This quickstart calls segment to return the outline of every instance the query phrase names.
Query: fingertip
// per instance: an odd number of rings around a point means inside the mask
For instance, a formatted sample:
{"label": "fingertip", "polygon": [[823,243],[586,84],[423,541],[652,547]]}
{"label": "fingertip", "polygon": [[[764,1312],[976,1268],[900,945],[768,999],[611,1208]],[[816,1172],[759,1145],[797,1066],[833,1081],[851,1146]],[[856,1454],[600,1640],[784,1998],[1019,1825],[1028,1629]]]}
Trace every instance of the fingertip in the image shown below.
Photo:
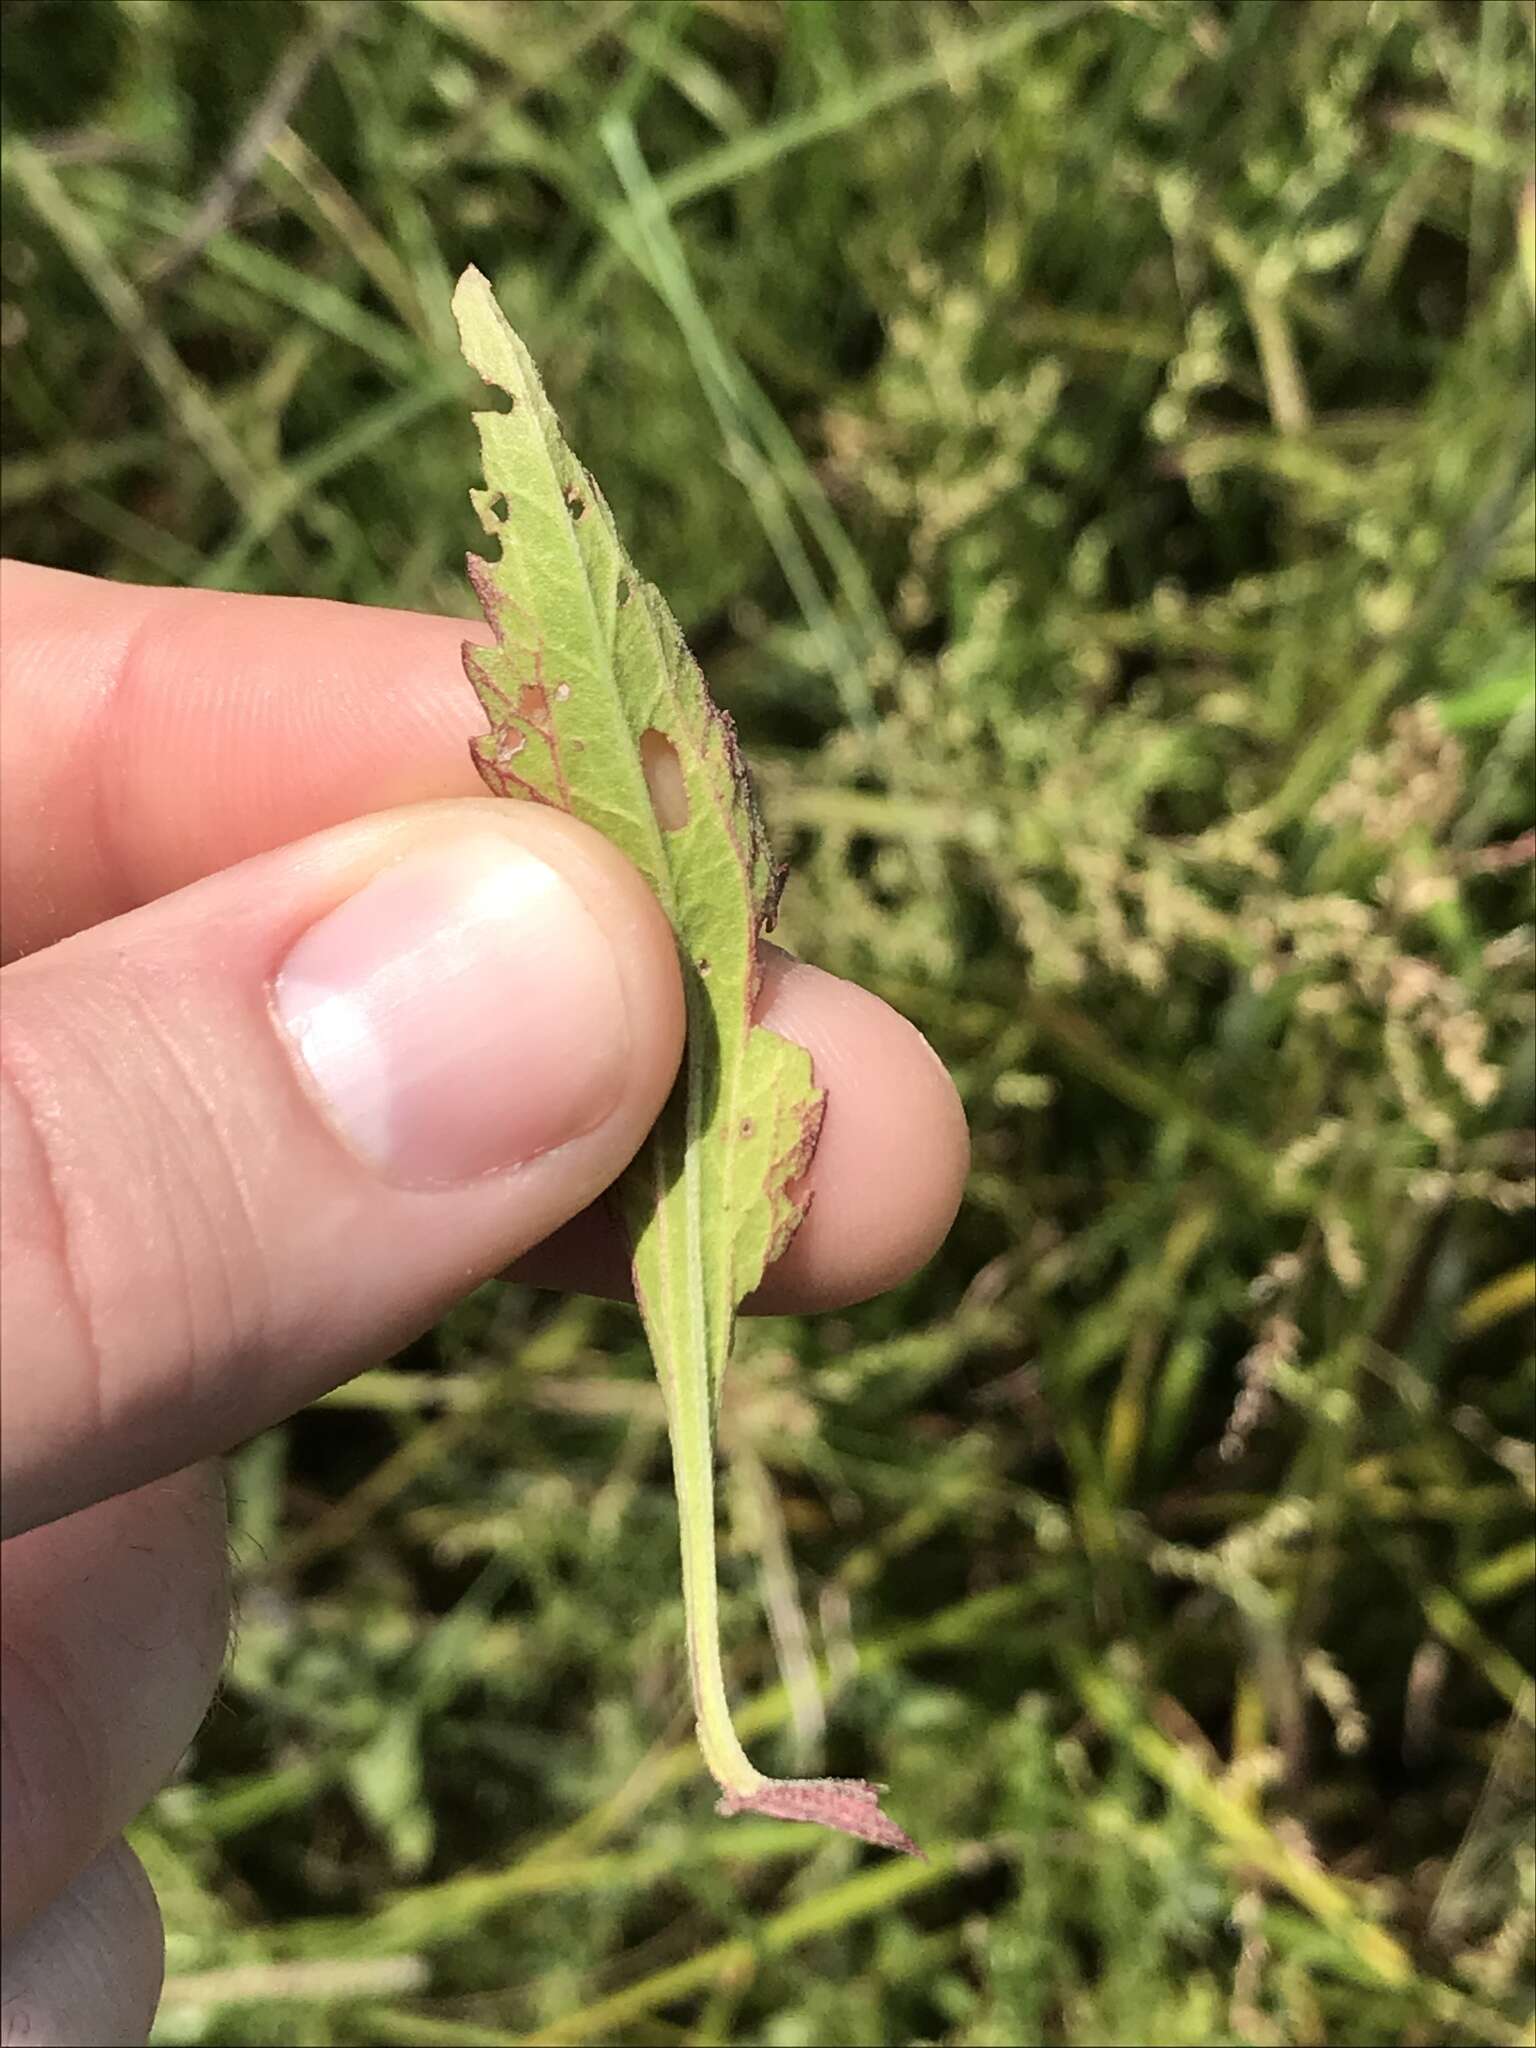
{"label": "fingertip", "polygon": [[28,2048],[81,2048],[81,2044],[132,2044],[147,2041],[163,1982],[163,1935],[158,1907],[144,1867],[124,1841],[115,1841],[20,1934],[6,1944],[0,1992],[5,2042],[26,2043]]}
{"label": "fingertip", "polygon": [[882,999],[856,984],[768,948],[758,1021],[808,1050],[828,1107],[807,1182],[812,1199],[805,1221],[751,1305],[762,1310],[841,1307],[871,1297],[909,1277],[935,1254],[956,1219],[969,1167],[969,1136],[961,1100],[946,1069],[918,1029]]}
{"label": "fingertip", "polygon": [[399,1187],[449,1186],[525,1164],[597,1132],[614,1171],[630,1156],[666,1100],[680,1053],[683,1027],[680,975],[670,927],[629,862],[597,835],[546,807],[482,800],[417,810],[409,845],[395,858],[371,863],[361,887],[345,891],[288,949],[273,983],[273,1012],[311,1098],[352,1152]]}

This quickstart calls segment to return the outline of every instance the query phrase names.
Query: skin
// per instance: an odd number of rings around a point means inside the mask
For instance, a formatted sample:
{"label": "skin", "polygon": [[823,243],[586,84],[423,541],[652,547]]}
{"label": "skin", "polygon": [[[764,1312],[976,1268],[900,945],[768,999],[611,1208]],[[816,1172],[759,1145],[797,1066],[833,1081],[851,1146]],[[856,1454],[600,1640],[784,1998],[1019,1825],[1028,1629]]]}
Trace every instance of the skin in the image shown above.
{"label": "skin", "polygon": [[[465,747],[478,719],[459,665],[461,622],[329,603],[135,588],[9,562],[0,566],[0,908],[0,1165],[0,1344],[4,1717],[0,1883],[6,1944],[0,2042],[142,2042],[159,1988],[160,1929],[151,1893],[120,1832],[176,1766],[216,1687],[229,1629],[219,1454],[402,1345],[481,1279],[508,1266],[532,1283],[622,1294],[625,1261],[592,1204],[633,1154],[666,1096],[681,1052],[682,1010],[670,931],[634,871],[597,835],[554,812],[485,798]],[[392,1187],[336,1138],[300,1085],[268,1014],[271,976],[294,939],[385,860],[489,819],[571,880],[615,947],[633,1041],[620,1101],[595,1129],[507,1173],[429,1192]],[[869,993],[779,954],[766,977],[760,1015],[811,1052],[829,1101],[807,1222],[752,1306],[784,1313],[844,1306],[890,1285],[927,1259],[953,1221],[968,1160],[964,1123],[952,1085],[918,1033]]]}

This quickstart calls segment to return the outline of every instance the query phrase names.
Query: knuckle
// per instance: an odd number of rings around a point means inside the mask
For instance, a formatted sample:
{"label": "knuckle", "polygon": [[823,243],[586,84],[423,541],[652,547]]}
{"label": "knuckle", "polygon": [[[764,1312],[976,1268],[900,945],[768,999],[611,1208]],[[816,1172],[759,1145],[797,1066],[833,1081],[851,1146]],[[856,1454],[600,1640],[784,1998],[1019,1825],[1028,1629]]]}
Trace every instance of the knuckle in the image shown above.
{"label": "knuckle", "polygon": [[17,1031],[8,1027],[0,1044],[0,1156],[4,1162],[6,1198],[0,1218],[9,1323],[29,1350],[42,1349],[44,1367],[66,1367],[75,1405],[99,1411],[103,1350],[79,1241],[78,1213],[60,1125]]}
{"label": "knuckle", "polygon": [[198,1019],[170,1016],[126,974],[109,972],[84,993],[74,976],[55,990],[39,975],[25,1002],[11,1002],[0,1047],[0,1151],[6,1182],[1,1259],[6,1279],[8,1337],[29,1367],[14,1378],[34,1384],[49,1436],[108,1434],[131,1422],[140,1360],[152,1356],[154,1383],[167,1399],[189,1391],[200,1364],[241,1347],[265,1313],[264,1274],[248,1195],[217,1088],[206,1077],[218,1064],[201,1056]]}

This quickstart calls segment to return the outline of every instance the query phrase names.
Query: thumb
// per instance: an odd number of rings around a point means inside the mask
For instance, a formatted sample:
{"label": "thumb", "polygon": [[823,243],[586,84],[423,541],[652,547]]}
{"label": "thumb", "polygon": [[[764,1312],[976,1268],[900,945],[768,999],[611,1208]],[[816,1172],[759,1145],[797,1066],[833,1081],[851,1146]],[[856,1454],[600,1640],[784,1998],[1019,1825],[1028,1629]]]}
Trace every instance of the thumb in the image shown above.
{"label": "thumb", "polygon": [[246,862],[6,968],[0,1065],[0,1382],[6,1534],[160,1476],[263,1427],[428,1326],[450,1303],[588,1205],[629,1161],[665,1100],[681,1053],[683,1008],[672,933],[638,875],[603,839],[564,815],[525,804],[461,800],[372,817]]}

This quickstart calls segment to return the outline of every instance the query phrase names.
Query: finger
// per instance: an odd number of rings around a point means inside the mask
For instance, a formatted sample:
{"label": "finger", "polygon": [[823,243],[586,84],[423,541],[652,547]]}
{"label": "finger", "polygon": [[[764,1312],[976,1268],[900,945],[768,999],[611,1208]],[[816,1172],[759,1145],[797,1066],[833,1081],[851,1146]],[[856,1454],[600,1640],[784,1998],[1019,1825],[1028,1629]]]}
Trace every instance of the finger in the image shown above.
{"label": "finger", "polygon": [[128,1846],[120,1840],[102,1853],[44,1913],[6,1947],[0,1975],[0,2041],[15,2048],[136,2048],[147,2040],[159,1996],[163,1971],[163,1937],[158,1909],[146,1874]]}
{"label": "finger", "polygon": [[0,565],[0,692],[5,721],[7,803],[0,817],[0,885],[7,959],[33,950],[247,858],[364,814],[437,797],[485,794],[468,754],[468,739],[483,723],[459,659],[463,640],[487,637],[481,624],[341,603],[121,585],[11,561]]}
{"label": "finger", "polygon": [[4,1685],[0,1788],[0,1926],[7,1933],[32,1921],[77,1878],[168,1779],[199,1726],[215,1688],[228,1637],[224,1501],[217,1471],[205,1463],[0,1544],[0,1672]]}
{"label": "finger", "polygon": [[[942,1243],[957,1213],[969,1164],[966,1122],[952,1081],[923,1036],[894,1010],[864,989],[768,948],[758,1020],[811,1052],[816,1080],[826,1091],[826,1115],[805,1185],[811,1204],[788,1249],[747,1305],[750,1313],[786,1313],[846,1306],[884,1290],[920,1267]],[[627,1257],[613,1218],[601,1204],[575,1220],[518,1262],[512,1276],[529,1284],[584,1289],[623,1299],[630,1294]]]}
{"label": "finger", "polygon": [[0,1456],[7,1528],[25,1527],[151,1479],[244,1438],[429,1326],[455,1299],[590,1203],[627,1163],[663,1105],[680,1055],[684,1013],[673,938],[659,908],[629,864],[599,835],[550,809],[486,798],[367,819],[231,869],[6,968],[0,1029],[0,1148],[7,1198],[0,1212],[0,1384],[7,1424]]}
{"label": "finger", "polygon": [[[464,740],[479,718],[459,664],[462,623],[349,605],[133,588],[14,563],[0,565],[9,788],[33,793],[0,813],[0,883],[16,924],[6,943],[37,944],[209,873],[230,861],[391,803],[480,789]],[[817,1050],[821,1078],[837,1073],[837,1092],[812,1169],[812,1212],[752,1307],[773,1312],[832,1307],[863,1299],[920,1266],[950,1227],[965,1169],[967,1141],[957,1098],[920,1036],[895,1013],[851,985],[797,966],[784,990],[768,977],[773,1026]],[[533,1283],[627,1295],[627,1262],[607,1214],[595,1212],[540,1249],[517,1276]],[[60,831],[59,818],[88,817],[89,831]]]}

